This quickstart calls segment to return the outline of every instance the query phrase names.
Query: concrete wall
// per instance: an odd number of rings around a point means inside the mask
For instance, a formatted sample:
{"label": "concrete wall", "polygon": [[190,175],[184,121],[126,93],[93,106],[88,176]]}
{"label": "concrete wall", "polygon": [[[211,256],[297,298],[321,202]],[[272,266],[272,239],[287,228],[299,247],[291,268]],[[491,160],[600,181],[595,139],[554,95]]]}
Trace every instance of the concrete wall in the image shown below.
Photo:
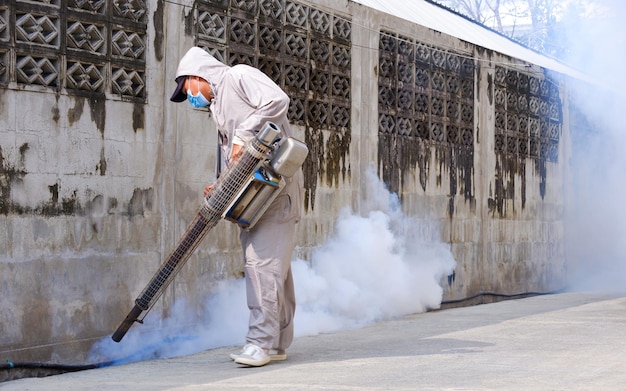
{"label": "concrete wall", "polygon": [[[0,35],[0,251],[0,358],[21,361],[83,362],[89,345],[114,331],[147,281],[180,237],[200,206],[203,186],[213,178],[215,142],[214,127],[206,112],[169,102],[175,69],[181,55],[194,44],[215,43],[214,50],[235,50],[217,39],[205,38],[198,22],[198,10],[219,15],[227,4],[184,1],[177,3],[157,1],[122,12],[109,4],[106,9],[66,11],[66,0],[28,9],[21,6],[0,6],[0,15],[17,20]],[[349,126],[320,126],[308,120],[294,121],[298,137],[308,142],[313,153],[305,165],[307,203],[304,219],[298,227],[298,255],[305,257],[331,235],[338,210],[347,204],[358,210],[364,170],[374,166],[392,189],[400,194],[405,212],[427,223],[433,236],[450,244],[458,267],[444,284],[444,300],[460,299],[483,292],[510,294],[561,289],[564,264],[562,210],[568,135],[566,89],[559,84],[561,110],[557,159],[548,160],[519,153],[508,153],[498,145],[496,68],[500,67],[544,79],[544,70],[515,65],[518,61],[352,3],[319,2],[289,3],[312,8],[350,23],[348,44],[331,34],[328,42],[349,48]],[[472,138],[463,148],[411,138],[393,138],[398,143],[411,142],[405,154],[417,157],[388,162],[380,150],[379,49],[381,30],[394,32],[418,42],[474,59]],[[177,297],[203,297],[215,281],[243,273],[236,228],[222,221],[206,238],[153,311],[167,314]],[[69,42],[83,11],[91,14],[91,41],[115,41],[106,50],[92,43],[92,48]],[[38,38],[25,35],[38,25],[44,29]],[[301,100],[310,105],[318,102],[304,90]],[[245,20],[247,12],[222,13]],[[84,72],[72,73],[75,63],[83,63]],[[44,23],[29,15],[48,17]],[[95,68],[91,78],[79,78]],[[136,50],[128,55],[124,43]],[[344,70],[329,65],[330,73]],[[292,64],[286,55],[282,66]]]}

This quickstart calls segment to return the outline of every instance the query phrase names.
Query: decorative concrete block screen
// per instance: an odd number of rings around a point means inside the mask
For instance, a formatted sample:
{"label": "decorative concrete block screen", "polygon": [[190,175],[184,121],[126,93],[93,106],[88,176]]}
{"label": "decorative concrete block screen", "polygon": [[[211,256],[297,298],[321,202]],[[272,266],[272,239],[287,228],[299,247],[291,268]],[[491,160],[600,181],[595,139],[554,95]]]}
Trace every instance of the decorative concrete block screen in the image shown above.
{"label": "decorative concrete block screen", "polygon": [[453,53],[425,45],[411,39],[384,32],[380,34],[379,113],[379,131],[384,134],[395,134],[414,137],[436,143],[473,147],[474,83],[474,68],[473,59],[459,56]]}
{"label": "decorative concrete block screen", "polygon": [[[439,48],[426,45],[410,38],[386,31],[381,31],[379,42],[379,72],[378,76],[379,92],[379,159],[383,168],[383,178],[393,191],[401,190],[402,171],[418,165],[422,171],[421,180],[422,188],[426,188],[426,178],[423,172],[429,158],[423,149],[434,146],[461,153],[450,153],[445,162],[454,173],[458,169],[471,171],[473,164],[474,122],[474,60]],[[453,195],[457,189],[451,189]]]}
{"label": "decorative concrete block screen", "polygon": [[291,96],[289,119],[294,123],[323,129],[348,130],[350,126],[351,21],[344,18],[307,5],[285,0],[231,0],[196,2],[196,43],[224,62],[231,65],[242,63],[257,67],[269,76]]}
{"label": "decorative concrete block screen", "polygon": [[37,1],[18,1],[10,5],[0,5],[0,84],[5,85],[12,83],[42,86],[56,91],[65,90],[70,93],[108,93],[140,102],[146,99],[145,72],[146,33],[148,18],[147,2],[143,0],[120,0],[116,1],[96,0],[41,0]]}
{"label": "decorative concrete block screen", "polygon": [[535,77],[513,70],[497,66],[495,72],[495,152],[522,158],[532,158],[552,162],[558,162],[558,147],[560,135],[562,131],[562,112],[558,86],[549,79]]}

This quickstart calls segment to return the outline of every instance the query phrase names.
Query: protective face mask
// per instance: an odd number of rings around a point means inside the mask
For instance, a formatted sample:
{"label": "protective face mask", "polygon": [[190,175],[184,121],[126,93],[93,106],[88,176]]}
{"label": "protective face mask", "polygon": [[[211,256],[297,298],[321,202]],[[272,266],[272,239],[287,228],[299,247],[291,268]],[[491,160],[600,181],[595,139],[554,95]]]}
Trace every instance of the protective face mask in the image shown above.
{"label": "protective face mask", "polygon": [[187,99],[191,105],[195,108],[203,108],[209,106],[210,102],[204,96],[200,91],[199,85],[199,79],[198,81],[198,94],[194,96],[188,89],[187,93]]}

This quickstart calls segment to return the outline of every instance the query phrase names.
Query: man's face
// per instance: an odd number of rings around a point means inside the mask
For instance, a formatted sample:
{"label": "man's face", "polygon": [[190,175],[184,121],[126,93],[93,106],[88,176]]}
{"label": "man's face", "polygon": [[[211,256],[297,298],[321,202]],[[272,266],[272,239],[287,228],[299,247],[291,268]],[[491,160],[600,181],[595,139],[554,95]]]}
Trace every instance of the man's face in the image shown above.
{"label": "man's face", "polygon": [[210,84],[204,79],[200,77],[196,76],[186,76],[185,82],[183,86],[186,92],[190,93],[194,96],[197,96],[199,91],[209,101],[213,99],[214,97],[212,93]]}

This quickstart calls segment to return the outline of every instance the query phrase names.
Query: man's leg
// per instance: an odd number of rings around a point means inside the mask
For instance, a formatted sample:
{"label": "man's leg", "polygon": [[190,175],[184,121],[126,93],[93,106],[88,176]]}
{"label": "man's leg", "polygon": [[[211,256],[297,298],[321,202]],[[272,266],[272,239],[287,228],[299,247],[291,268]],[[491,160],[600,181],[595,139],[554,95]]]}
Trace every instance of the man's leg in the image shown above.
{"label": "man's leg", "polygon": [[293,336],[293,316],[295,309],[295,297],[290,265],[295,245],[295,221],[291,219],[287,221],[282,221],[283,212],[289,208],[289,197],[278,197],[277,202],[250,232],[242,231],[240,236],[245,258],[246,285],[248,306],[250,310],[249,330],[246,339],[248,343],[258,346],[267,351],[271,349],[286,349],[291,343]]}

